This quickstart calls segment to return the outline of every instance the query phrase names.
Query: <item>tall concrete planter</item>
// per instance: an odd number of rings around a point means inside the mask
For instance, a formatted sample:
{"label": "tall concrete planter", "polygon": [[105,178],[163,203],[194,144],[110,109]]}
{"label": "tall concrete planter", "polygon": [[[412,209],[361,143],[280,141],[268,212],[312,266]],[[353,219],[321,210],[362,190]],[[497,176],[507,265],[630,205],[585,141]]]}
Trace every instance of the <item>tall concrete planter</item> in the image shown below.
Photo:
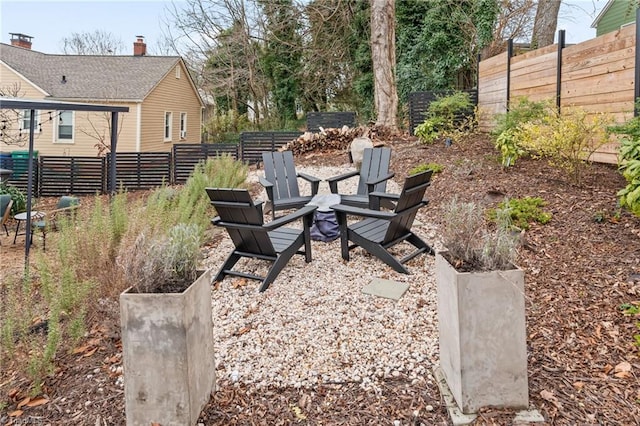
{"label": "tall concrete planter", "polygon": [[489,406],[522,409],[528,408],[528,388],[524,289],[524,272],[518,268],[502,271],[459,273],[443,256],[441,252],[436,255],[436,276],[438,295],[438,309],[440,356],[440,367],[449,388],[462,412],[466,414],[476,413],[481,407]]}
{"label": "tall concrete planter", "polygon": [[131,293],[129,288],[120,295],[121,327],[123,350],[126,418],[127,425],[149,425],[155,422],[164,425],[194,425],[215,387],[215,372],[211,302],[211,271],[206,271],[182,293]]}

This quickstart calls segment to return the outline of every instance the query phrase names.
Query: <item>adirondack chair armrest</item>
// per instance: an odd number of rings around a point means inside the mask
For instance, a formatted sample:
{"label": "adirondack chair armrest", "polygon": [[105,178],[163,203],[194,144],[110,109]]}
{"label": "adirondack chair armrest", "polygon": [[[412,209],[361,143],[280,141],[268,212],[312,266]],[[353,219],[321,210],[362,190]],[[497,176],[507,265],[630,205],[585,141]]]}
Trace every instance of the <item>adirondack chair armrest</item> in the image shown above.
{"label": "adirondack chair armrest", "polygon": [[216,215],[211,221],[214,225],[219,226],[230,229],[247,230],[255,230],[253,231],[264,230],[263,225],[239,224],[241,223],[226,222],[222,221],[220,217]]}
{"label": "adirondack chair armrest", "polygon": [[400,194],[387,193],[383,192],[374,191],[369,193],[369,198],[373,197],[381,199],[388,199],[393,201],[397,201],[400,197]]}
{"label": "adirondack chair armrest", "polygon": [[318,178],[301,172],[297,172],[297,176],[307,181],[311,184],[311,189],[312,195],[316,195],[319,189],[319,184],[322,180]]}
{"label": "adirondack chair armrest", "polygon": [[274,184],[265,178],[260,176],[259,177],[259,182],[263,187],[268,188],[273,187]]}
{"label": "adirondack chair armrest", "polygon": [[380,183],[390,179],[395,176],[395,173],[389,173],[387,175],[374,180],[368,180],[366,183],[370,191],[372,187]]}
{"label": "adirondack chair armrest", "polygon": [[299,172],[297,172],[297,176],[302,178],[312,183],[315,182],[320,182],[321,180],[321,179],[311,175],[305,173]]}
{"label": "adirondack chair armrest", "polygon": [[274,199],[273,190],[274,184],[265,178],[259,176],[259,182],[265,189],[267,193],[267,196],[269,200],[273,200]]}
{"label": "adirondack chair armrest", "polygon": [[329,184],[331,193],[338,193],[338,189],[337,185],[340,181],[359,175],[359,171],[355,170],[340,175],[328,178],[326,180]]}
{"label": "adirondack chair armrest", "polygon": [[393,212],[374,210],[356,207],[339,204],[330,207],[336,212],[340,214],[357,216],[374,218],[383,219],[391,219],[397,215]]}
{"label": "adirondack chair armrest", "polygon": [[276,219],[262,226],[264,229],[271,230],[276,229],[284,225],[299,219],[303,217],[313,213],[317,208],[317,206],[305,206],[300,209],[285,216]]}

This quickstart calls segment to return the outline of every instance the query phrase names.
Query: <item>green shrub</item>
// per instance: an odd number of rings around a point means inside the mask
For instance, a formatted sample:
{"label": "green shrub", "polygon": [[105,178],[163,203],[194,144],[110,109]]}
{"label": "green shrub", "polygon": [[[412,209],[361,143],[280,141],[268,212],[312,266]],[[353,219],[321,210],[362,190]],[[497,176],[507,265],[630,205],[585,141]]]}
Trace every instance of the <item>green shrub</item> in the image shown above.
{"label": "green shrub", "polygon": [[525,97],[521,97],[510,103],[508,112],[501,114],[496,117],[496,126],[491,133],[495,146],[501,152],[501,162],[504,167],[508,167],[514,165],[516,160],[527,153],[520,144],[520,138],[521,126],[526,123],[540,119],[545,115],[547,108],[552,107],[548,101],[542,101],[536,102],[530,101]]}
{"label": "green shrub", "polygon": [[509,103],[509,108],[506,113],[497,115],[495,128],[491,132],[492,137],[497,137],[505,131],[517,129],[521,124],[539,119],[545,115],[547,109],[552,106],[550,101],[531,101],[525,97],[518,97]]}
{"label": "green shrub", "polygon": [[610,133],[618,135],[621,143],[618,160],[619,169],[628,184],[617,193],[621,206],[626,208],[636,216],[640,216],[640,117],[634,117],[622,125],[612,126],[608,129]]}
{"label": "green shrub", "polygon": [[239,133],[247,129],[251,129],[251,124],[245,114],[239,114],[233,110],[228,110],[210,117],[207,122],[203,124],[203,138],[208,141],[217,142],[233,142],[239,140]]}
{"label": "green shrub", "polygon": [[456,120],[456,117],[467,114],[475,108],[468,93],[459,91],[449,95],[440,97],[429,104],[427,111],[425,121],[416,127],[414,133],[422,143],[430,144],[441,138],[449,138],[456,142],[460,140],[475,128],[475,115],[461,121]]}
{"label": "green shrub", "polygon": [[501,210],[505,210],[509,212],[510,217],[512,224],[520,229],[529,229],[530,223],[535,222],[542,224],[548,223],[551,219],[552,215],[541,208],[547,204],[541,197],[525,197],[521,199],[509,199],[499,203],[498,208],[488,210],[488,216],[490,220],[498,221],[498,214]]}
{"label": "green shrub", "polygon": [[440,173],[444,170],[444,166],[440,164],[431,162],[433,163],[423,163],[416,166],[410,170],[408,174],[409,176],[417,174],[428,170],[432,170],[434,174]]}
{"label": "green shrub", "polygon": [[578,107],[560,113],[554,108],[548,108],[546,115],[539,120],[522,124],[518,135],[521,147],[535,157],[542,157],[547,159],[551,165],[560,169],[566,173],[574,183],[579,184],[584,168],[588,166],[588,161],[592,154],[607,142],[607,128],[611,123],[611,116],[604,114],[590,114]]}
{"label": "green shrub", "polygon": [[12,215],[22,212],[26,211],[26,204],[27,198],[25,193],[18,188],[4,182],[0,184],[0,194],[10,194],[13,201],[13,203],[11,211]]}

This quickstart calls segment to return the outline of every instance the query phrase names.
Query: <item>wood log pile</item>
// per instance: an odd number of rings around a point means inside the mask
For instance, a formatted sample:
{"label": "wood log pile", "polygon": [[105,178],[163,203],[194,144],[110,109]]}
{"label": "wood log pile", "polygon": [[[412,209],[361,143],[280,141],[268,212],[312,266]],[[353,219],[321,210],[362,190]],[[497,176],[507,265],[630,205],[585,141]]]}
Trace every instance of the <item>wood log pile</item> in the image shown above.
{"label": "wood log pile", "polygon": [[345,126],[341,128],[321,128],[319,133],[306,132],[296,139],[282,146],[279,151],[291,150],[295,156],[296,155],[312,152],[325,152],[337,150],[348,150],[351,143],[356,137],[369,137],[375,145],[378,138],[389,133],[384,129],[379,129],[378,126],[371,127],[365,126],[361,126],[353,128]]}

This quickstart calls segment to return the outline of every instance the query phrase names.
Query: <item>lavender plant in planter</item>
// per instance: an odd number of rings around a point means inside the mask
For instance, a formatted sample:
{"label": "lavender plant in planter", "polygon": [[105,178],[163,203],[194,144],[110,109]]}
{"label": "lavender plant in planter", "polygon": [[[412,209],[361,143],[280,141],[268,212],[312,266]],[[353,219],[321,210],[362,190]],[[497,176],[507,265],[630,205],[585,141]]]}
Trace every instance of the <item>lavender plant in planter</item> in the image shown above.
{"label": "lavender plant in planter", "polygon": [[198,234],[194,226],[181,224],[171,229],[166,238],[148,239],[141,235],[130,252],[121,261],[125,274],[132,285],[120,295],[121,327],[123,350],[125,389],[125,410],[128,425],[171,424],[194,425],[215,387],[215,370],[211,305],[211,270],[197,272],[197,262],[200,255]]}
{"label": "lavender plant in planter", "polygon": [[497,230],[492,233],[483,232],[484,219],[481,210],[472,203],[460,203],[454,200],[445,209],[441,234],[447,251],[436,253],[436,280],[437,284],[440,356],[440,370],[459,408],[466,414],[471,414],[486,406],[513,408],[528,408],[528,390],[524,282],[524,272],[513,263],[518,242],[508,225],[508,212],[499,213]]}

